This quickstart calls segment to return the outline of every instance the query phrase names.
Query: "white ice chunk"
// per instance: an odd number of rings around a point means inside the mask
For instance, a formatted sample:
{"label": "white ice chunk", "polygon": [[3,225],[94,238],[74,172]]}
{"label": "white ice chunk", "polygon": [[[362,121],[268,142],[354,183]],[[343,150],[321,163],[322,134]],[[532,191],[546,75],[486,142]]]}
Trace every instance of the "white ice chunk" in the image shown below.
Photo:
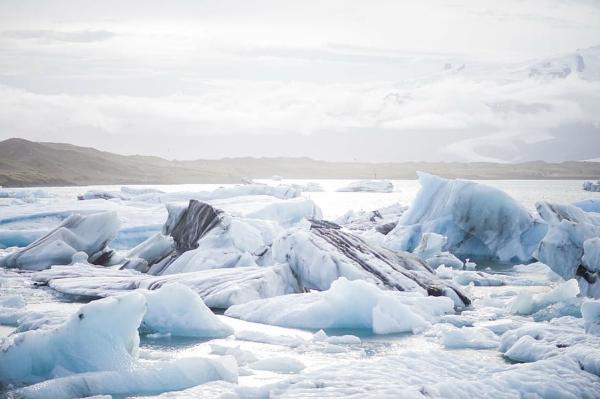
{"label": "white ice chunk", "polygon": [[181,390],[212,381],[221,380],[237,382],[237,366],[234,359],[230,357],[214,358],[216,359],[206,358],[186,357],[167,362],[160,362],[144,367],[139,366],[117,371],[107,371],[89,372],[66,377],[49,380],[18,390],[17,394],[21,397],[35,399],[66,399],[87,397],[106,394],[117,397],[124,397],[132,395],[149,394],[160,392]]}
{"label": "white ice chunk", "polygon": [[447,267],[443,264],[440,265],[440,266],[436,268],[436,274],[439,278],[446,279],[452,279],[453,275],[453,271],[452,267]]}
{"label": "white ice chunk", "polygon": [[126,295],[94,301],[82,306],[79,311],[61,326],[51,329],[34,330],[11,335],[0,344],[0,381],[7,383],[31,383],[66,374],[106,370],[126,370],[131,366],[139,345],[138,328],[146,310],[146,301],[143,295],[135,292]]}
{"label": "white ice chunk", "polygon": [[482,327],[473,327],[465,326],[460,328],[450,325],[444,325],[439,327],[439,335],[442,343],[446,348],[459,349],[467,348],[474,349],[487,349],[496,348],[499,344],[500,338],[489,329]]}
{"label": "white ice chunk", "polygon": [[600,301],[591,301],[591,300],[583,303],[581,307],[581,311],[583,318],[585,322],[585,331],[588,333],[600,336]]}
{"label": "white ice chunk", "polygon": [[142,326],[146,329],[154,332],[170,334],[174,336],[220,338],[233,334],[233,329],[218,319],[204,303],[199,295],[187,286],[176,283],[164,285],[157,290],[151,291],[145,290],[141,291],[146,297],[148,309],[143,319]]}
{"label": "white ice chunk", "polygon": [[515,314],[527,315],[535,312],[554,303],[570,300],[577,297],[579,293],[579,285],[575,279],[572,279],[558,285],[548,292],[539,294],[533,294],[528,291],[522,291],[510,302],[510,311]]}
{"label": "white ice chunk", "polygon": [[582,262],[586,267],[586,269],[592,272],[596,272],[600,271],[600,237],[596,237],[585,240],[583,243],[583,247],[584,253],[582,258]]}
{"label": "white ice chunk", "polygon": [[250,302],[246,304],[233,306],[226,311],[226,315],[246,320],[281,326],[315,329],[330,328],[342,328],[371,329],[374,333],[383,334],[402,332],[418,332],[426,328],[439,316],[453,311],[453,301],[446,297],[426,297],[415,294],[411,295],[390,291],[383,291],[372,284],[361,280],[351,281],[344,278],[338,278],[327,291],[283,296]]}
{"label": "white ice chunk", "polygon": [[81,250],[91,257],[102,252],[110,240],[115,237],[120,225],[116,212],[102,212],[83,216],[78,214],[70,216],[58,227],[21,250],[0,259],[0,266],[11,267],[33,270],[42,270],[54,265],[67,265],[71,263],[73,255]]}

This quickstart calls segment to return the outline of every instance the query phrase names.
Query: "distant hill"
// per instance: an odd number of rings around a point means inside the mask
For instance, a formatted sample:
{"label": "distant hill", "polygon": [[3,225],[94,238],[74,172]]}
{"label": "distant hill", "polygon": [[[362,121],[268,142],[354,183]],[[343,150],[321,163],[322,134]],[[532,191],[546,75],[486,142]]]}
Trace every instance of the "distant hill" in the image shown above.
{"label": "distant hill", "polygon": [[600,177],[600,162],[570,162],[558,163],[532,162],[517,164],[479,163],[435,163],[429,162],[369,163],[328,162],[302,158],[227,158],[219,160],[172,161],[150,156],[126,156],[68,144],[33,142],[22,139],[13,138],[0,142],[0,185],[9,187],[111,184],[171,184],[194,183],[238,183],[242,177],[257,178],[269,178],[274,175],[280,175],[286,178],[347,178],[358,179],[369,178],[412,179],[416,177],[416,171],[420,170],[447,177],[475,179],[591,179]]}

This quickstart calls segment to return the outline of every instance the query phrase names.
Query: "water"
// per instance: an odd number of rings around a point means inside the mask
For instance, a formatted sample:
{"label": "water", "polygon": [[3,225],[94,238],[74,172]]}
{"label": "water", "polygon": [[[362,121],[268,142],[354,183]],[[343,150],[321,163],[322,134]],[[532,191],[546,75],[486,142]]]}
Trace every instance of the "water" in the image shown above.
{"label": "water", "polygon": [[[237,340],[233,337],[209,341],[203,340],[148,336],[142,336],[140,359],[141,363],[187,356],[205,356],[211,353],[211,344],[239,347],[253,353],[259,359],[284,356],[301,360],[306,366],[305,372],[313,372],[323,367],[339,365],[366,360],[375,361],[399,354],[409,350],[417,350],[433,354],[429,361],[435,361],[435,353],[447,352],[435,334],[404,334],[377,336],[366,330],[328,330],[329,335],[353,334],[360,337],[363,343],[355,345],[342,345],[343,350],[338,353],[329,353],[309,342],[314,332],[276,327],[246,322],[219,315],[221,319],[238,331],[256,330],[275,336],[287,335],[300,337],[308,343],[302,347],[287,347],[268,343]],[[0,222],[8,217],[40,212],[101,207],[117,210],[124,226],[159,225],[167,218],[163,204],[122,204],[118,201],[77,201],[75,196],[89,190],[103,190],[118,191],[121,186],[88,186],[84,187],[51,187],[43,189],[52,194],[53,198],[43,198],[34,203],[8,207],[0,207]],[[334,219],[349,210],[372,210],[397,202],[407,205],[411,204],[420,188],[417,180],[393,180],[395,188],[393,193],[355,193],[335,192],[337,188],[344,186],[351,180],[286,180],[280,181],[260,180],[260,182],[274,185],[282,183],[304,184],[310,181],[319,182],[326,191],[302,194],[318,203],[326,219]],[[568,203],[591,198],[600,199],[600,193],[585,192],[581,188],[582,181],[574,180],[525,181],[511,180],[491,180],[483,183],[502,189],[534,213],[534,203],[541,200],[562,203]],[[475,301],[469,315],[479,322],[486,322],[493,318],[514,317],[505,311],[511,300],[521,291],[544,292],[550,283],[544,276],[534,275],[532,285],[507,285],[500,287],[463,287]],[[32,311],[72,313],[81,304],[74,298],[66,298],[53,294],[51,290],[37,288],[32,285],[27,273],[19,274],[5,271],[0,278],[2,295],[21,294],[28,303],[27,308]],[[284,381],[290,376],[267,371],[247,369],[240,378],[238,387],[255,387]],[[497,350],[476,350],[464,349],[451,353],[459,353],[465,364],[475,361],[482,361],[494,367],[505,367],[507,362]],[[149,186],[167,192],[212,190],[220,185],[196,184],[181,185],[161,185]],[[487,269],[488,265],[481,264],[478,269],[507,276],[518,276],[509,265]],[[61,219],[50,219],[38,223],[35,228],[51,228]],[[225,385],[208,385],[220,393],[234,392],[235,388]],[[14,328],[0,325],[0,337],[10,334]],[[204,396],[201,389],[196,396]],[[11,228],[20,228],[18,224]]]}

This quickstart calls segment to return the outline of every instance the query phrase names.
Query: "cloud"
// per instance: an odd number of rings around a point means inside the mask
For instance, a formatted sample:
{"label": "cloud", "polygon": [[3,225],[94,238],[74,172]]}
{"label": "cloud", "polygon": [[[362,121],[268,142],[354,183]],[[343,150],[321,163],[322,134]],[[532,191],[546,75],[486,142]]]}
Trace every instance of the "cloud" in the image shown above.
{"label": "cloud", "polygon": [[[204,90],[200,94],[145,97],[96,95],[36,94],[22,90],[0,87],[0,130],[9,137],[15,135],[57,141],[74,138],[87,132],[103,139],[106,149],[120,150],[120,137],[130,135],[149,142],[144,143],[147,152],[164,156],[164,146],[176,137],[183,141],[200,142],[203,138],[225,143],[224,137],[244,137],[244,142],[272,137],[290,137],[289,143],[298,140],[305,153],[294,154],[341,160],[366,157],[371,161],[434,160],[523,160],[533,156],[551,160],[563,160],[566,131],[572,141],[583,140],[588,144],[568,156],[590,158],[600,156],[600,81],[589,81],[573,76],[566,79],[544,80],[529,79],[512,81],[480,80],[451,76],[417,85],[402,85],[392,82],[379,82],[348,84],[320,84],[305,82],[266,82],[226,81],[204,82]],[[290,152],[285,139],[277,139],[249,152],[247,144],[229,143],[229,155],[276,155]],[[206,146],[192,150],[171,145],[171,158],[196,158],[228,155],[226,147],[215,152],[214,147]],[[386,149],[363,151],[350,146],[335,145],[335,140],[362,140],[367,134],[373,144],[385,143]],[[544,142],[545,153],[535,152],[534,147]],[[314,149],[327,142],[328,152]],[[126,152],[141,152],[131,146]],[[525,146],[532,151],[521,153]]]}
{"label": "cloud", "polygon": [[2,36],[15,39],[33,39],[40,40],[43,42],[57,42],[80,43],[86,43],[104,41],[113,38],[117,34],[113,32],[104,30],[90,30],[68,31],[42,30],[8,30],[2,32]]}

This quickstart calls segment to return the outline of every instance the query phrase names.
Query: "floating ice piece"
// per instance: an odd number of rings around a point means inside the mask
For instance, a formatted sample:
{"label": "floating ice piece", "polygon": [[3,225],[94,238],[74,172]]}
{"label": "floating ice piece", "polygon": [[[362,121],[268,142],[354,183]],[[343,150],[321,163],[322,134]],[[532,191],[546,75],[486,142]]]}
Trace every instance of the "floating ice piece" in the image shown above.
{"label": "floating ice piece", "polygon": [[476,286],[502,286],[506,284],[505,279],[500,275],[492,275],[484,272],[472,271],[456,271],[453,275],[454,281],[461,285],[467,285],[472,284]]}
{"label": "floating ice piece", "polygon": [[106,263],[110,257],[110,252],[106,252],[108,242],[114,238],[119,228],[119,220],[115,212],[101,212],[84,216],[77,214],[70,216],[58,227],[21,250],[0,259],[0,266],[33,270],[42,270],[54,265],[66,265],[70,263],[74,254],[81,251],[89,255],[91,263]]}
{"label": "floating ice piece", "polygon": [[451,267],[447,267],[443,264],[440,265],[440,266],[436,268],[435,272],[438,277],[444,279],[452,279],[453,275],[453,270]]}
{"label": "floating ice piece", "polygon": [[444,248],[456,255],[466,257],[496,259],[502,261],[522,261],[530,259],[535,248],[545,232],[546,227],[535,220],[522,205],[501,190],[471,181],[461,180],[449,180],[424,173],[419,173],[420,190],[413,204],[400,220],[398,226],[386,236],[385,245],[393,249],[412,251],[416,248],[424,234],[432,232],[446,236],[448,240]]}
{"label": "floating ice piece", "polygon": [[284,264],[271,267],[253,267],[214,269],[195,272],[173,274],[161,276],[154,276],[142,274],[127,270],[116,270],[112,268],[101,268],[83,265],[64,267],[56,267],[34,274],[33,279],[41,284],[46,284],[57,291],[65,294],[92,297],[103,297],[120,294],[137,288],[158,289],[163,285],[177,282],[186,285],[199,294],[207,306],[214,308],[227,308],[232,305],[248,302],[252,300],[293,293],[301,292],[296,279],[288,265]]}
{"label": "floating ice piece", "polygon": [[364,231],[372,229],[384,235],[388,233],[397,225],[398,221],[407,208],[399,203],[397,203],[375,210],[367,212],[350,210],[336,220],[335,223],[351,230],[355,230]]}
{"label": "floating ice piece", "polygon": [[585,321],[585,331],[588,333],[600,336],[600,301],[585,301],[581,306],[581,311],[583,318]]}
{"label": "floating ice piece", "polygon": [[527,315],[536,312],[541,309],[554,303],[571,300],[577,297],[580,291],[577,281],[574,278],[558,285],[548,292],[534,295],[527,291],[521,291],[512,301],[510,305],[510,311],[515,314]]}
{"label": "floating ice piece", "polygon": [[276,373],[285,374],[293,374],[298,373],[304,369],[305,367],[304,363],[294,358],[290,357],[273,357],[259,360],[248,365],[251,368],[257,370],[271,371]]}
{"label": "floating ice piece", "polygon": [[600,336],[585,333],[580,319],[568,316],[551,320],[546,323],[527,323],[520,327],[506,331],[502,336],[499,350],[513,360],[523,362],[536,362],[553,357],[569,357],[576,361],[582,369],[600,376],[600,350],[596,349],[600,346]]}
{"label": "floating ice piece", "polygon": [[[541,202],[535,205],[540,215],[549,225],[548,231],[539,244],[535,256],[539,260],[547,265],[556,273],[565,279],[576,278],[579,283],[581,292],[584,296],[600,297],[600,265],[597,264],[600,241],[594,239],[600,236],[600,214],[588,213],[572,205],[560,205]],[[585,253],[586,247],[585,242],[589,240],[587,247],[587,257]]]}
{"label": "floating ice piece", "polygon": [[233,329],[218,319],[204,303],[198,294],[193,291],[187,286],[176,283],[164,285],[159,289],[152,291],[142,291],[147,301],[147,310],[142,322],[142,327],[146,330],[161,333],[168,333],[173,336],[192,337],[221,338],[233,334]]}
{"label": "floating ice piece", "polygon": [[600,180],[596,181],[585,181],[582,186],[583,190],[593,192],[600,192]]}
{"label": "floating ice piece", "polygon": [[430,267],[435,268],[442,264],[451,268],[461,270],[464,266],[463,262],[454,255],[449,252],[443,252],[424,260]]}
{"label": "floating ice piece", "polygon": [[352,335],[329,336],[321,329],[313,335],[312,340],[318,342],[326,342],[332,344],[360,344],[361,342],[360,338],[356,336]]}
{"label": "floating ice piece", "polygon": [[416,256],[408,253],[391,251],[369,243],[329,222],[312,222],[310,230],[294,229],[274,242],[272,247],[273,257],[277,262],[288,262],[299,283],[307,289],[326,290],[337,277],[345,277],[352,280],[359,279],[370,281],[384,288],[402,291],[414,291],[435,296],[444,295],[450,297],[458,307],[467,306],[471,301],[452,283],[437,278],[432,270]]}
{"label": "floating ice piece", "polygon": [[328,291],[289,295],[254,301],[241,305],[232,306],[226,311],[225,315],[245,320],[287,327],[318,329],[328,328],[369,329],[378,334],[385,334],[401,332],[417,332],[429,327],[431,321],[442,315],[453,311],[453,302],[447,297],[426,297],[416,294],[411,295],[390,291],[382,291],[374,285],[361,280],[351,281],[341,277],[332,284]]}
{"label": "floating ice piece", "polygon": [[97,199],[110,200],[115,199],[124,200],[128,200],[132,197],[123,193],[116,191],[107,191],[91,190],[77,196],[77,200],[92,200]]}
{"label": "floating ice piece", "polygon": [[341,192],[370,192],[389,193],[393,192],[394,187],[392,182],[388,180],[362,180],[358,181],[352,182],[345,186],[337,189],[336,191]]}
{"label": "floating ice piece", "polygon": [[50,380],[17,390],[18,397],[37,399],[53,399],[58,398],[67,399],[87,397],[106,394],[120,397],[180,390],[212,381],[223,380],[231,382],[237,382],[237,365],[232,357],[212,358],[187,357],[165,362],[160,362],[143,367],[139,366],[117,371],[109,371],[89,372]]}
{"label": "floating ice piece", "polygon": [[600,272],[600,237],[595,237],[585,240],[583,243],[583,250],[582,263],[589,272]]}
{"label": "floating ice piece", "polygon": [[413,252],[422,259],[426,260],[442,253],[443,249],[447,242],[447,237],[436,233],[426,233],[422,235],[421,240],[419,244]]}
{"label": "floating ice piece", "polygon": [[105,370],[126,370],[131,366],[139,345],[138,328],[146,310],[146,301],[143,295],[135,292],[126,295],[95,301],[82,306],[79,311],[61,326],[51,329],[34,330],[11,335],[0,344],[0,381],[4,383],[20,384],[36,382],[68,373],[78,373]]}
{"label": "floating ice piece", "polygon": [[476,269],[477,265],[475,262],[469,261],[471,260],[467,258],[464,266],[466,270],[472,271]]}
{"label": "floating ice piece", "polygon": [[147,272],[151,265],[155,264],[166,258],[167,256],[171,255],[175,248],[175,244],[173,237],[165,235],[161,233],[157,233],[141,243],[129,251],[126,257],[128,260],[123,266],[124,269],[133,269],[142,272]]}
{"label": "floating ice piece", "polygon": [[498,347],[500,340],[500,338],[489,329],[482,327],[473,327],[465,326],[460,328],[450,325],[440,325],[438,334],[440,337],[441,342],[446,348],[459,349],[469,348],[472,349],[489,349]]}
{"label": "floating ice piece", "polygon": [[189,192],[179,192],[162,194],[158,196],[159,202],[164,203],[179,201],[185,201],[192,200],[205,201],[230,198],[234,197],[245,196],[265,195],[282,199],[288,199],[298,197],[303,193],[300,189],[287,185],[281,184],[277,186],[272,186],[261,184],[246,184],[227,187],[222,187],[218,188],[213,191]]}

